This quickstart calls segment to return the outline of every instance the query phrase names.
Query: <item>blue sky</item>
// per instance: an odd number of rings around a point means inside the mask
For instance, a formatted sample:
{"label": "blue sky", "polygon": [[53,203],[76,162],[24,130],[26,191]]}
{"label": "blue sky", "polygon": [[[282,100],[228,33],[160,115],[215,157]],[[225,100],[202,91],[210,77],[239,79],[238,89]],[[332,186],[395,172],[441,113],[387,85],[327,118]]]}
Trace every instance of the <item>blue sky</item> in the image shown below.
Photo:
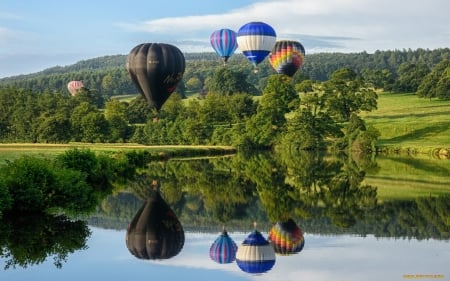
{"label": "blue sky", "polygon": [[277,39],[294,39],[303,43],[307,53],[328,52],[353,52],[416,48],[432,49],[450,47],[450,1],[446,0],[337,0],[231,0],[224,1],[204,0],[181,0],[161,1],[145,0],[84,0],[72,1],[50,0],[1,0],[0,5],[0,78],[39,71],[49,67],[69,65],[81,60],[107,55],[126,54],[137,44],[145,42],[162,42],[174,44],[184,52],[213,51],[209,43],[209,36],[215,29],[228,28],[236,31],[244,24],[251,21],[263,21],[271,25],[277,31]]}

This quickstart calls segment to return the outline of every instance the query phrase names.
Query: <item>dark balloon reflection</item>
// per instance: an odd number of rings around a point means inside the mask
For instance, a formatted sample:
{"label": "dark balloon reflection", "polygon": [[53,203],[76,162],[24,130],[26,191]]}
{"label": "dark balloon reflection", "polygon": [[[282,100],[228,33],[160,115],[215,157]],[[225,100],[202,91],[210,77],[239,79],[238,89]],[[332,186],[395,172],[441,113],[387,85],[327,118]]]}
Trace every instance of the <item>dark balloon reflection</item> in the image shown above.
{"label": "dark balloon reflection", "polygon": [[133,218],[127,229],[126,236],[126,245],[131,254],[140,259],[168,259],[177,255],[184,246],[185,238],[183,227],[175,214],[169,206],[161,196],[158,189],[154,189],[151,193],[149,197]]}

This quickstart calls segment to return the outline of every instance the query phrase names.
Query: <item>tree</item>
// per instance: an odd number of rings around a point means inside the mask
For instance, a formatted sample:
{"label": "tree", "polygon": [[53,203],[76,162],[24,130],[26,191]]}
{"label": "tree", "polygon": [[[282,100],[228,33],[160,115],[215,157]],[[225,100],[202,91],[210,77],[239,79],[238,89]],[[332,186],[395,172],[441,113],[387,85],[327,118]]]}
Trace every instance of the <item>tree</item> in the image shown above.
{"label": "tree", "polygon": [[248,140],[257,146],[265,147],[269,147],[275,144],[277,136],[282,132],[286,123],[286,119],[285,114],[291,110],[293,106],[293,101],[299,98],[288,76],[276,74],[269,77],[267,84],[263,92],[263,96],[257,108],[257,112],[246,123]]}
{"label": "tree", "polygon": [[221,95],[231,95],[237,93],[241,93],[256,94],[257,92],[256,88],[251,84],[247,82],[247,76],[244,72],[231,70],[230,68],[224,67],[220,67],[214,74],[212,79],[208,81],[207,87],[209,91],[217,93]]}
{"label": "tree", "polygon": [[105,118],[103,113],[99,112],[89,112],[88,114],[82,117],[80,124],[81,126],[82,136],[81,140],[85,142],[92,142],[90,143],[99,142],[104,142],[108,140],[109,130],[108,122]]}
{"label": "tree", "polygon": [[126,104],[114,99],[109,101],[105,105],[105,118],[108,122],[110,131],[109,141],[114,142],[124,142],[128,137],[128,124],[126,120]]}
{"label": "tree", "polygon": [[442,60],[439,64],[435,65],[430,73],[424,78],[422,82],[419,86],[417,90],[417,95],[420,97],[430,98],[435,98],[448,99],[450,95],[450,88],[447,81],[448,81],[450,74],[450,60],[446,59],[447,60]]}
{"label": "tree", "polygon": [[397,71],[398,77],[395,82],[393,88],[394,91],[403,92],[416,92],[419,86],[424,78],[430,71],[427,65],[423,63],[418,64],[409,62],[403,62],[399,67]]}
{"label": "tree", "polygon": [[323,83],[323,93],[325,97],[327,110],[331,116],[340,122],[348,121],[352,113],[358,113],[362,111],[371,111],[377,108],[377,95],[375,91],[366,84],[364,80],[357,76],[355,72],[347,68],[343,68],[333,72],[331,79]]}
{"label": "tree", "polygon": [[71,130],[70,119],[63,113],[59,112],[53,115],[45,114],[40,117],[37,129],[37,137],[39,141],[54,143],[66,143],[70,141],[71,135]]}

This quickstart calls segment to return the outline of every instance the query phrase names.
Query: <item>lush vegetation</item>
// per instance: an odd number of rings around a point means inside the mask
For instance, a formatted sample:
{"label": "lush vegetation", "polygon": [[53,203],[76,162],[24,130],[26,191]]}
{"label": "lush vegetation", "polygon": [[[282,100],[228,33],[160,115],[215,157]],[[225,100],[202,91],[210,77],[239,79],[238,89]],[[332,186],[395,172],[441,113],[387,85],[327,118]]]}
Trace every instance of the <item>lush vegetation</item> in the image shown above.
{"label": "lush vegetation", "polygon": [[134,177],[137,168],[145,166],[150,159],[148,153],[144,151],[117,152],[112,155],[104,154],[96,154],[89,150],[71,149],[51,159],[47,159],[40,157],[24,156],[1,166],[0,171],[2,175],[0,182],[0,213],[43,213],[62,212],[70,214],[88,213],[95,209],[100,199],[111,192],[114,184],[119,185]]}
{"label": "lush vegetation", "polygon": [[[373,54],[311,54],[302,70],[291,78],[273,74],[267,62],[262,64],[257,74],[251,73],[251,65],[238,55],[225,67],[218,65],[217,58],[210,54],[186,54],[188,66],[180,87],[159,112],[154,112],[140,96],[127,102],[110,98],[119,93],[123,95],[137,92],[133,88],[123,69],[118,66],[124,57],[116,56],[84,61],[72,67],[51,69],[32,75],[3,79],[0,91],[0,141],[38,143],[98,142],[103,143],[131,142],[149,145],[171,144],[228,145],[236,147],[266,148],[288,144],[294,149],[322,149],[331,145],[336,149],[347,149],[363,151],[373,151],[380,129],[363,119],[363,115],[378,108],[376,91],[417,92],[417,96],[448,101],[449,86],[448,81],[448,49],[426,50],[413,50],[377,52]],[[80,75],[88,69],[90,73],[83,77],[70,77],[76,79],[101,81],[102,86],[88,86],[72,98],[61,88],[67,79],[66,75]],[[193,93],[200,93],[194,98],[185,99]],[[105,90],[113,88],[116,92]]]}

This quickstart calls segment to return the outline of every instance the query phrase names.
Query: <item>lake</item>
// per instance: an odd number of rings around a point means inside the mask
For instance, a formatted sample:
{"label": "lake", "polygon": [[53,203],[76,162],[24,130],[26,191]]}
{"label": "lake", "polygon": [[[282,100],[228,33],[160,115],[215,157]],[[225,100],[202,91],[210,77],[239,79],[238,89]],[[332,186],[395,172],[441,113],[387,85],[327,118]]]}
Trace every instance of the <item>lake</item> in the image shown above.
{"label": "lake", "polygon": [[[398,280],[410,279],[429,280],[450,280],[450,196],[450,160],[423,156],[334,157],[301,152],[297,154],[275,155],[265,153],[238,155],[227,157],[195,159],[176,159],[150,163],[133,182],[118,188],[114,193],[104,198],[95,212],[87,216],[71,218],[60,215],[4,217],[0,227],[1,262],[0,280],[22,281],[45,280],[131,280],[135,278],[177,280]],[[266,239],[275,233],[275,226],[293,220],[296,235],[290,237],[300,237],[304,243],[301,247],[279,250],[274,239],[268,244],[265,260],[274,263],[263,273],[246,272],[241,268],[242,258],[228,263],[218,263],[210,257],[210,248],[225,227],[239,252],[247,246],[241,244],[257,230]],[[168,245],[181,245],[181,249],[175,249],[172,256],[153,259],[137,258],[129,244],[135,219],[142,217],[149,203],[155,200],[156,193],[160,196],[162,204],[168,208],[164,213],[181,224],[182,237],[173,238]],[[150,187],[155,181],[160,186],[156,191]],[[168,229],[176,229],[163,219],[161,225],[169,225]],[[148,233],[154,222],[145,226]]]}

